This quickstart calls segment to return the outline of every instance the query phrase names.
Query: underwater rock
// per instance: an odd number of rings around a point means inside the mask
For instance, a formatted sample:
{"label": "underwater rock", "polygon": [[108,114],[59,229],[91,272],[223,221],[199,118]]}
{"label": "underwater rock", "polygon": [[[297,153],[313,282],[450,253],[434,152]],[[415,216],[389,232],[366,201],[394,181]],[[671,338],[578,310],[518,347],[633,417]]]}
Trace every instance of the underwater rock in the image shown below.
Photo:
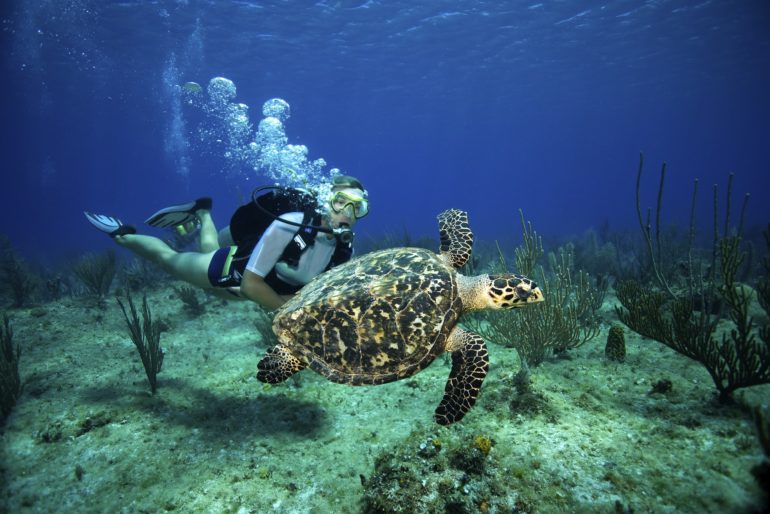
{"label": "underwater rock", "polygon": [[671,380],[665,379],[661,379],[652,384],[652,387],[648,394],[666,394],[672,391],[673,387]]}

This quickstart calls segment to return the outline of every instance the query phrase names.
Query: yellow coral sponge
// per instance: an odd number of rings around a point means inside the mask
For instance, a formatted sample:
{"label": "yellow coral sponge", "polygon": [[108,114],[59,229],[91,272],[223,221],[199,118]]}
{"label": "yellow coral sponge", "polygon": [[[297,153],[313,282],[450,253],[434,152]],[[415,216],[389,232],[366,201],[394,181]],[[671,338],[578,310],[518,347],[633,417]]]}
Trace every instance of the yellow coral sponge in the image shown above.
{"label": "yellow coral sponge", "polygon": [[486,457],[489,453],[493,444],[491,439],[485,436],[481,435],[477,435],[474,439],[474,447],[478,449]]}

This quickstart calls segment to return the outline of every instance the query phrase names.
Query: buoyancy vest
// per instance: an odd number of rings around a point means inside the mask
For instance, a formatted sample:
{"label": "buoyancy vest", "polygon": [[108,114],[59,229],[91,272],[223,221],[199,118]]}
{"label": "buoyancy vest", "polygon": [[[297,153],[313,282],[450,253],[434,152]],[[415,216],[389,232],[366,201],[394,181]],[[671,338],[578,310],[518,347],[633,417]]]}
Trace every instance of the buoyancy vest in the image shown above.
{"label": "buoyancy vest", "polygon": [[[232,216],[230,223],[230,232],[237,249],[233,257],[232,267],[242,272],[259,240],[274,220],[282,214],[293,212],[303,212],[302,227],[298,227],[292,240],[285,248],[278,260],[293,266],[297,265],[303,252],[313,245],[318,234],[318,227],[322,220],[322,215],[317,212],[317,201],[311,194],[295,189],[278,189],[256,197],[253,201],[239,207]],[[279,278],[274,267],[264,279],[278,294],[291,294],[303,287],[286,283]],[[350,259],[352,255],[352,244],[337,240],[334,252],[326,269],[327,270]],[[253,202],[259,202],[261,209]]]}

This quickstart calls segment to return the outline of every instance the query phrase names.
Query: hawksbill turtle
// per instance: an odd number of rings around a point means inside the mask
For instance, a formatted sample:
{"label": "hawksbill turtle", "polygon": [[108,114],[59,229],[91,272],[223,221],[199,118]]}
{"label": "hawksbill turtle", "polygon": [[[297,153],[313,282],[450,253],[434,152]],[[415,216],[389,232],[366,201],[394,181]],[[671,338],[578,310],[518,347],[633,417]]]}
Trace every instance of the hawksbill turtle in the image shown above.
{"label": "hawksbill turtle", "polygon": [[443,398],[435,412],[434,418],[439,424],[446,425],[459,421],[474,405],[489,367],[488,352],[481,336],[457,325],[458,318],[465,312],[481,309],[509,309],[531,305],[544,300],[542,290],[531,280],[519,274],[464,276],[457,271],[470,257],[473,238],[465,211],[450,209],[439,214],[440,253],[420,248],[394,248],[369,253],[336,267],[312,280],[294,297],[276,311],[272,328],[278,340],[258,364],[258,380],[267,383],[279,383],[304,368],[309,367],[333,382],[355,385],[387,383],[413,375],[426,367],[442,352],[451,352],[452,367]]}

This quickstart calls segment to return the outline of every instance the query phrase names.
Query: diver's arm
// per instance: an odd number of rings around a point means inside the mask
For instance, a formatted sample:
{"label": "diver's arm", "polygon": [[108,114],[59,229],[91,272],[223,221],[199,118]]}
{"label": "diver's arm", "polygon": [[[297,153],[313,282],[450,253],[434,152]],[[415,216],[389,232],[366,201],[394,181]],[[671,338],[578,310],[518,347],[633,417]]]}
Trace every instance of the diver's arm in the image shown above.
{"label": "diver's arm", "polygon": [[249,270],[245,270],[240,287],[240,295],[257,303],[266,309],[271,311],[277,309],[286,302],[288,298],[277,294],[264,280],[261,276]]}
{"label": "diver's arm", "polygon": [[[251,255],[246,265],[239,292],[242,297],[258,303],[268,310],[275,310],[288,300],[292,296],[282,296],[277,294],[274,289],[265,282],[263,277],[267,276],[277,263],[285,248],[290,243],[296,232],[296,228],[280,221],[275,220],[260,238]],[[294,219],[302,220],[302,213],[288,213],[281,216],[294,222]]]}

